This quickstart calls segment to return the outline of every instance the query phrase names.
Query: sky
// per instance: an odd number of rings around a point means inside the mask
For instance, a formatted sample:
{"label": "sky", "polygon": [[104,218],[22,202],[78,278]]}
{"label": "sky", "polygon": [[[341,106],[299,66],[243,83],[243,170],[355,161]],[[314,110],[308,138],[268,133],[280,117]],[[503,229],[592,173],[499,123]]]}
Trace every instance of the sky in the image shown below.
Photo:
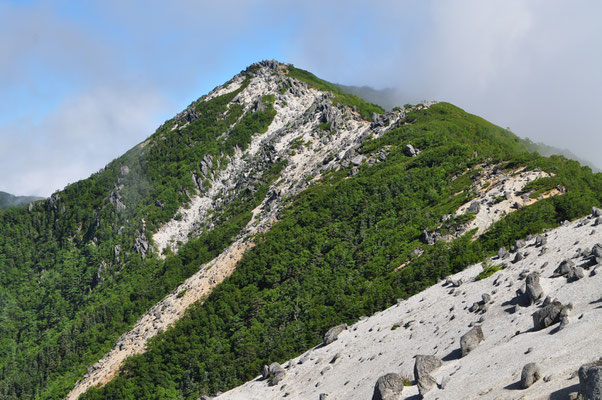
{"label": "sky", "polygon": [[265,59],[274,59],[312,71],[321,78],[341,84],[395,89],[401,104],[430,100],[448,101],[531,140],[566,149],[602,168],[602,59],[602,2],[595,0],[456,0],[288,1],[230,0],[208,1],[188,0],[18,1],[0,0],[0,190],[15,194],[48,196],[68,184],[85,178],[149,136],[163,122],[252,63]]}

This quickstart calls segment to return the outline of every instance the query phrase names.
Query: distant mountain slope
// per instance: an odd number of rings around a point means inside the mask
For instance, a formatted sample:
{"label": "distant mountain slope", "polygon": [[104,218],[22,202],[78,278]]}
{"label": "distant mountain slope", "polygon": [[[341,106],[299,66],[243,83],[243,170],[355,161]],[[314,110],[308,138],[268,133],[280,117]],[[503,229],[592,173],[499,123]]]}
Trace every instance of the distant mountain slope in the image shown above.
{"label": "distant mountain slope", "polygon": [[5,208],[16,206],[24,205],[34,201],[43,199],[42,197],[34,196],[17,196],[4,192],[0,191],[0,209]]}
{"label": "distant mountain slope", "polygon": [[[0,216],[0,398],[12,399],[92,398],[97,399],[190,399],[231,388],[255,376],[265,362],[289,359],[315,345],[333,323],[354,321],[432,285],[440,278],[490,256],[494,250],[518,238],[584,215],[602,200],[602,176],[561,157],[544,158],[528,152],[523,141],[507,131],[447,103],[428,103],[387,111],[301,69],[271,61],[254,64],[165,122],[152,136],[87,179],[71,185],[29,208],[8,208]],[[504,179],[516,182],[514,194],[499,193]],[[473,219],[483,234],[473,241],[469,229]],[[481,215],[490,208],[500,211],[493,216]]]}
{"label": "distant mountain slope", "polygon": [[370,102],[382,106],[385,110],[390,110],[396,106],[400,106],[399,101],[400,96],[397,90],[391,88],[377,89],[367,86],[354,86],[338,84],[335,86],[339,87],[343,91],[353,94]]}

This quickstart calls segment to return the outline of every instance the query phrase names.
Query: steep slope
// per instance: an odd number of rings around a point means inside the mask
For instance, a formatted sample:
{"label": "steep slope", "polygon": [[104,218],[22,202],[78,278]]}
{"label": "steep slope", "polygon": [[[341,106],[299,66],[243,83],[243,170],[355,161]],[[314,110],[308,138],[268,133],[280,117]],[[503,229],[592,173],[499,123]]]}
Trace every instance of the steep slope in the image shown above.
{"label": "steep slope", "polygon": [[[601,176],[561,158],[546,159],[523,152],[521,140],[508,132],[447,104],[435,104],[401,111],[405,116],[396,123],[381,123],[378,115],[361,145],[355,151],[341,157],[336,167],[292,199],[278,215],[278,221],[268,231],[255,237],[255,246],[244,253],[232,274],[205,299],[192,305],[172,327],[148,342],[146,352],[126,360],[117,376],[102,388],[91,388],[81,397],[85,399],[123,398],[192,398],[230,388],[254,376],[264,363],[289,358],[320,342],[322,334],[335,323],[355,321],[359,316],[385,308],[397,299],[416,293],[443,277],[485,257],[499,247],[525,235],[582,215],[600,201]],[[503,202],[520,199],[521,205],[498,213],[492,211],[487,220],[492,225],[473,242],[471,234],[463,234],[475,214],[462,212],[462,206],[478,199],[485,213],[494,200],[480,180],[489,176],[489,186],[498,190],[511,180],[513,191]],[[414,251],[425,231],[450,235],[451,239],[435,241],[433,245],[422,245],[422,255]],[[552,196],[559,185],[564,187],[562,195]],[[321,161],[327,164],[336,154]]]}
{"label": "steep slope", "polygon": [[[305,399],[319,399],[321,394],[327,394],[329,399],[370,399],[377,379],[390,372],[399,373],[409,382],[414,380],[415,355],[433,355],[444,361],[431,375],[437,383],[423,398],[430,399],[513,399],[524,398],[536,400],[567,399],[570,392],[578,392],[579,379],[576,373],[580,366],[598,360],[602,335],[602,263],[602,258],[592,255],[592,249],[598,244],[598,254],[602,254],[602,225],[595,222],[597,217],[587,216],[541,235],[547,241],[542,246],[540,237],[527,238],[524,246],[502,259],[496,255],[486,262],[477,264],[383,311],[362,319],[342,332],[332,344],[316,347],[283,364],[287,375],[275,386],[260,376],[242,386],[215,397],[216,400]],[[546,296],[572,306],[567,326],[560,330],[558,323],[535,331],[532,314],[542,308]],[[517,290],[525,291],[525,277],[534,272],[541,275],[540,281],[544,294],[538,302],[530,305],[522,302]],[[460,337],[475,326],[481,326],[485,340],[463,358],[460,353]],[[556,276],[554,272],[564,259],[585,266],[584,277],[575,280]],[[534,361],[541,369],[541,378],[526,390],[519,383],[523,366]],[[503,269],[484,279],[478,279],[488,265],[504,265]],[[402,399],[416,398],[418,387],[415,383],[403,389]],[[481,306],[483,295],[488,295],[487,308]],[[525,256],[522,260],[513,261],[518,253]],[[458,288],[449,282],[463,282]],[[476,302],[482,310],[472,310]]]}
{"label": "steep slope", "polygon": [[[487,257],[495,249],[517,238],[586,214],[592,205],[601,204],[602,176],[560,157],[544,158],[525,152],[525,144],[510,133],[446,103],[427,103],[386,112],[301,69],[271,61],[254,64],[162,125],[151,137],[94,175],[26,208],[8,209],[0,217],[0,397],[10,399],[44,399],[75,398],[93,385],[81,398],[193,398],[233,387],[253,377],[267,361],[288,359],[317,344],[325,330],[334,323],[348,322],[386,307],[435,283],[438,279]],[[505,187],[513,190],[498,213],[496,190]],[[471,221],[485,226],[474,241]],[[474,200],[481,205],[476,215],[471,209]]]}
{"label": "steep slope", "polygon": [[[161,126],[151,137],[86,180],[80,181],[25,209],[10,209],[0,215],[0,283],[4,290],[0,293],[2,342],[0,346],[0,396],[10,399],[61,398],[86,371],[115,345],[120,335],[129,330],[142,314],[237,240],[237,236],[251,237],[244,228],[253,217],[253,230],[262,229],[278,210],[283,199],[306,187],[319,170],[336,167],[336,161],[323,163],[322,157],[328,148],[343,150],[353,147],[357,136],[372,124],[361,117],[382,109],[336,90],[332,93],[312,89],[308,83],[289,77],[286,66],[273,62],[264,62],[250,67]],[[315,151],[315,156],[308,161],[306,147]],[[318,146],[324,146],[324,153],[314,150]],[[400,119],[401,112],[391,116]],[[315,78],[312,84],[323,82]],[[184,297],[186,302],[196,297]]]}
{"label": "steep slope", "polygon": [[29,203],[34,201],[41,200],[43,197],[33,196],[17,196],[4,192],[0,191],[0,209],[9,207],[25,205]]}

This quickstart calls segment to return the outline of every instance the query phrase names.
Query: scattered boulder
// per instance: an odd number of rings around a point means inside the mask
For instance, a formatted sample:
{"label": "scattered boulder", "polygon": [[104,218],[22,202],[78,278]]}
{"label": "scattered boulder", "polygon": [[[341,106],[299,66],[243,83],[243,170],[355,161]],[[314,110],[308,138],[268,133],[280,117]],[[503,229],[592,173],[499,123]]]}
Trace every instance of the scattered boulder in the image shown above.
{"label": "scattered boulder", "polygon": [[602,215],[602,209],[596,207],[592,207],[592,215],[595,217],[601,217]]}
{"label": "scattered boulder", "polygon": [[414,148],[411,144],[407,144],[403,151],[406,156],[411,157],[416,157],[420,152],[419,150]]}
{"label": "scattered boulder", "polygon": [[596,258],[602,258],[602,245],[598,243],[599,244],[594,245],[594,246],[592,249],[592,256]]}
{"label": "scattered boulder", "polygon": [[539,330],[544,329],[554,324],[564,322],[564,326],[568,321],[568,314],[569,308],[558,301],[554,301],[537,311],[532,314],[534,325],[534,330]]}
{"label": "scattered boulder", "polygon": [[518,250],[519,249],[526,246],[526,244],[525,240],[520,239],[515,241],[515,246]]}
{"label": "scattered boulder", "polygon": [[595,362],[582,365],[579,369],[578,373],[579,377],[580,393],[583,396],[584,400],[598,400],[602,399],[602,358]]}
{"label": "scattered boulder", "polygon": [[509,254],[505,247],[503,247],[499,249],[497,255],[499,259],[503,259],[507,257]]}
{"label": "scattered boulder", "polygon": [[516,263],[524,259],[524,257],[522,253],[518,251],[517,251],[515,256],[512,262],[515,263]]}
{"label": "scattered boulder", "polygon": [[325,346],[330,344],[336,340],[337,340],[340,333],[349,328],[347,326],[346,324],[342,324],[337,326],[336,326],[329,329],[324,336],[324,344]]}
{"label": "scattered boulder", "polygon": [[540,276],[538,272],[533,272],[526,276],[526,294],[529,298],[530,304],[534,303],[543,297],[544,294],[543,289],[540,284]]}
{"label": "scattered boulder", "polygon": [[484,338],[483,332],[481,326],[475,326],[469,331],[461,337],[460,342],[462,358],[470,352],[475,349]]}
{"label": "scattered boulder", "polygon": [[351,158],[350,162],[355,165],[357,166],[361,165],[364,160],[365,157],[362,155],[358,155],[352,158]]}
{"label": "scattered boulder", "polygon": [[480,211],[480,205],[477,201],[473,201],[467,209],[468,212],[472,212],[477,213]]}
{"label": "scattered boulder", "polygon": [[577,267],[572,268],[567,275],[567,280],[570,282],[578,280],[582,278],[584,278],[585,274],[583,268],[581,267],[575,266]]}
{"label": "scattered boulder", "polygon": [[388,373],[378,379],[375,385],[374,392],[372,400],[400,400],[403,389],[403,382],[400,375],[395,373]]}
{"label": "scattered boulder", "polygon": [[546,237],[541,235],[537,235],[535,241],[535,246],[537,247],[541,247],[547,244],[547,239]]}
{"label": "scattered boulder", "polygon": [[552,277],[566,276],[575,266],[574,262],[570,260],[563,260],[560,264],[554,271]]}
{"label": "scattered boulder", "polygon": [[269,380],[269,385],[274,386],[281,382],[284,377],[286,372],[279,363],[275,362],[267,366],[266,364],[262,369],[262,377]]}
{"label": "scattered boulder", "polygon": [[463,282],[462,279],[456,280],[455,280],[451,278],[447,278],[445,282],[444,281],[444,285],[449,285],[453,287],[457,287],[461,286]]}
{"label": "scattered boulder", "polygon": [[535,363],[527,363],[523,368],[521,374],[521,378],[520,383],[522,388],[525,389],[529,388],[531,385],[541,378],[541,372],[539,366]]}
{"label": "scattered boulder", "polygon": [[419,390],[420,395],[424,396],[431,388],[437,384],[436,380],[429,374],[442,366],[442,361],[438,358],[432,355],[417,355],[414,367],[414,377]]}

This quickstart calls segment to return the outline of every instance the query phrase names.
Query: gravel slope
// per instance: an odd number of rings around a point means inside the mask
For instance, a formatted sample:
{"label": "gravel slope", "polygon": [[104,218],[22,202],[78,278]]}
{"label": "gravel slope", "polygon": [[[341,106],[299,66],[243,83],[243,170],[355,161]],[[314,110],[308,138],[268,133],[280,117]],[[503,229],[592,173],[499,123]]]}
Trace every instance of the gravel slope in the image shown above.
{"label": "gravel slope", "polygon": [[[278,385],[270,386],[260,377],[215,398],[220,400],[319,399],[321,394],[328,394],[327,400],[357,399],[371,399],[377,378],[393,371],[412,379],[415,354],[431,354],[443,359],[443,365],[432,374],[438,383],[448,379],[444,389],[434,388],[426,394],[425,399],[567,399],[569,393],[578,391],[578,378],[576,372],[580,365],[598,359],[602,353],[602,267],[592,267],[585,271],[585,278],[569,283],[565,277],[551,278],[553,272],[563,259],[572,259],[577,266],[585,262],[583,257],[572,258],[581,249],[591,249],[597,243],[602,243],[602,225],[594,226],[591,216],[566,224],[547,233],[547,252],[541,255],[534,239],[527,240],[527,245],[519,250],[526,258],[513,264],[514,254],[502,260],[495,257],[489,261],[494,264],[506,263],[507,267],[488,278],[477,281],[473,279],[484,269],[479,263],[451,277],[466,282],[454,289],[442,282],[386,310],[358,322],[342,333],[335,342],[327,346],[319,346],[284,364],[286,375]],[[541,307],[541,303],[525,307],[515,304],[518,289],[525,287],[524,271],[538,271],[541,275],[541,282],[545,295],[573,305],[568,326],[558,332],[558,324],[539,331],[533,331],[532,313]],[[477,348],[463,358],[459,358],[460,338],[474,324],[481,324],[485,339]],[[524,391],[518,384],[523,366],[530,362],[538,363],[544,377]],[[485,293],[492,295],[488,310],[483,313],[473,313],[468,310]],[[419,399],[418,390],[415,385],[404,388],[401,399]],[[330,362],[337,353],[339,357],[334,363]]]}

